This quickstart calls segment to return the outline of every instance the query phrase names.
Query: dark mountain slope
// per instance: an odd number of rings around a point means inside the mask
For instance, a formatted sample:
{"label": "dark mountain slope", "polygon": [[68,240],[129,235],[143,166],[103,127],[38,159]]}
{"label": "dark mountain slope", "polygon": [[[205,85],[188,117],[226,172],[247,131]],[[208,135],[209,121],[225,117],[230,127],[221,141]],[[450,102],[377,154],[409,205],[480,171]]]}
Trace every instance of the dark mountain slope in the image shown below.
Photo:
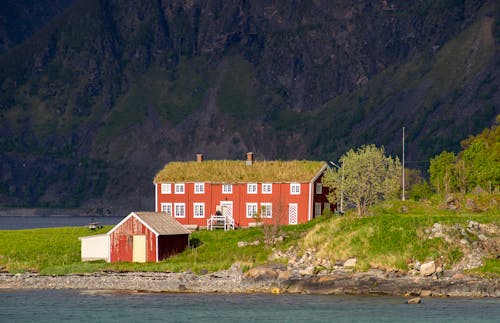
{"label": "dark mountain slope", "polygon": [[101,204],[114,207],[151,208],[153,202],[151,181],[155,171],[168,161],[192,159],[196,152],[204,152],[207,158],[241,158],[250,149],[261,159],[287,158],[334,159],[351,147],[372,142],[386,146],[391,153],[400,153],[401,126],[407,127],[409,160],[423,160],[445,149],[459,150],[458,141],[490,125],[500,110],[498,66],[499,7],[494,1],[345,1],[226,1],[89,1],[78,1],[25,42],[0,57],[1,94],[0,99],[0,151],[2,160],[0,203],[7,205],[77,206]]}

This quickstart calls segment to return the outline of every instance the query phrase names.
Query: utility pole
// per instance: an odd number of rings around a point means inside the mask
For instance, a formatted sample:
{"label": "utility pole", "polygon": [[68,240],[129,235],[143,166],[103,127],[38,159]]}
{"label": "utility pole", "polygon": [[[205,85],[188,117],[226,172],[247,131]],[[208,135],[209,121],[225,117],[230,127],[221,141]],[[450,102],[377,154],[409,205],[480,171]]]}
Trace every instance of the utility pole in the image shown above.
{"label": "utility pole", "polygon": [[405,128],[403,125],[402,132],[403,130],[402,145],[402,200],[405,201]]}

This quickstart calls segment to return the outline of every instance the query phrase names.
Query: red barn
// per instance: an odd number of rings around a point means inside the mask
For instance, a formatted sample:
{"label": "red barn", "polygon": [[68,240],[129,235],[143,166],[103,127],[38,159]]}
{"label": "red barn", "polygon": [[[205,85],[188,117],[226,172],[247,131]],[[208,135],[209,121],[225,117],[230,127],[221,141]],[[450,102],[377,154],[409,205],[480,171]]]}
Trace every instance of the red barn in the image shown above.
{"label": "red barn", "polygon": [[170,216],[163,214],[152,212],[132,212],[112,229],[108,232],[109,240],[109,262],[158,262],[184,250],[188,246],[189,232],[184,226]]}
{"label": "red barn", "polygon": [[203,161],[203,155],[198,154],[195,162],[169,162],[154,178],[155,194],[155,211],[170,214],[183,225],[210,226],[209,219],[219,210],[237,226],[250,226],[259,221],[283,224],[293,224],[304,223],[322,214],[325,209],[333,212],[334,208],[327,200],[328,188],[322,186],[321,180],[328,167],[325,162],[309,161],[254,161],[253,153],[247,153],[247,160],[235,161],[221,160]]}

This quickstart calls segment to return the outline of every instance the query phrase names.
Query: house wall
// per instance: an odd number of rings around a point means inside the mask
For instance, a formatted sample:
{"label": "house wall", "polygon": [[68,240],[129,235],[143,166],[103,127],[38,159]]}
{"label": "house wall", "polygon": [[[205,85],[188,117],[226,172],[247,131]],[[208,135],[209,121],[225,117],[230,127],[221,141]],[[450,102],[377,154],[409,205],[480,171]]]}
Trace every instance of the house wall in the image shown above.
{"label": "house wall", "polygon": [[189,239],[189,234],[184,234],[182,235],[162,235],[158,237],[158,260],[160,261],[183,251],[188,247]]}
{"label": "house wall", "polygon": [[134,216],[131,217],[114,230],[110,235],[110,262],[118,262],[123,261],[132,262],[133,252],[133,235],[146,235],[146,261],[151,262],[156,261],[156,235],[152,232]]}
{"label": "house wall", "polygon": [[313,218],[315,217],[314,206],[317,202],[321,204],[321,212],[322,214],[325,210],[325,205],[327,204],[329,205],[329,209],[331,212],[335,211],[336,207],[336,205],[330,204],[327,198],[327,195],[329,191],[329,188],[322,186],[322,189],[321,194],[317,194],[316,189],[316,185],[317,183],[321,184],[322,179],[324,175],[324,173],[323,172],[315,181],[313,187]]}
{"label": "house wall", "polygon": [[[214,183],[204,183],[204,194],[194,194],[194,183],[184,183],[185,187],[184,194],[175,194],[174,189],[174,183],[172,183],[172,189],[170,194],[161,194],[161,183],[156,183],[156,211],[160,212],[162,203],[171,203],[174,210],[175,203],[184,203],[186,211],[184,218],[175,217],[175,214],[172,214],[179,222],[185,225],[197,225],[203,227],[207,225],[207,221],[211,215],[215,214],[216,208],[222,202],[232,202],[233,210],[233,216],[236,226],[248,226],[252,223],[256,222],[254,218],[247,218],[246,213],[246,209],[247,203],[257,203],[257,207],[260,209],[262,203],[272,203],[272,219],[262,219],[266,222],[285,224],[289,224],[289,203],[297,204],[297,223],[304,223],[314,216],[314,202],[321,203],[323,209],[326,201],[327,188],[323,188],[321,195],[315,194],[315,183],[321,181],[321,175],[313,185],[309,183],[300,183],[300,194],[296,195],[290,195],[290,183],[272,183],[272,194],[266,194],[262,193],[262,189],[263,183],[257,183],[257,194],[251,194],[247,193],[247,183],[238,183],[232,185],[232,193],[222,193],[222,184]],[[194,218],[194,203],[204,203],[205,207],[205,216],[202,218]],[[312,206],[308,205],[311,201]]]}
{"label": "house wall", "polygon": [[81,260],[85,261],[104,260],[109,261],[108,257],[109,253],[109,239],[107,234],[101,234],[103,235],[98,235],[82,237],[78,238],[81,240]]}

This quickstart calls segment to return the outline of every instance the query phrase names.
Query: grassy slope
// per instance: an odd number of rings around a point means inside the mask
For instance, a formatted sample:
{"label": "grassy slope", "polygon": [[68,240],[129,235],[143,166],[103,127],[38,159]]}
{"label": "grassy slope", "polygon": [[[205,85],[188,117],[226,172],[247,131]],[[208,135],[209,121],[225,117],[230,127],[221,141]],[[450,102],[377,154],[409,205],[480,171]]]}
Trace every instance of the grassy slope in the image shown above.
{"label": "grassy slope", "polygon": [[[409,210],[404,214],[400,212],[403,202],[397,201],[375,207],[372,211],[375,216],[359,218],[349,216],[341,217],[323,217],[302,225],[282,227],[287,238],[279,248],[285,249],[292,245],[299,245],[302,249],[314,247],[318,250],[318,256],[335,260],[356,256],[358,260],[357,269],[362,270],[372,267],[406,270],[408,261],[416,259],[420,261],[442,257],[447,264],[458,261],[462,255],[458,246],[449,244],[441,239],[428,240],[423,232],[437,222],[450,225],[457,223],[464,226],[468,220],[500,225],[499,210],[477,213],[457,212],[442,210],[420,203],[408,201],[404,203]],[[263,245],[238,248],[237,241],[263,240],[263,231],[259,228],[244,229],[233,231],[201,231],[191,234],[191,243],[198,246],[159,263],[136,264],[130,263],[80,262],[80,236],[104,233],[112,228],[106,227],[98,231],[90,231],[85,228],[63,228],[0,231],[0,265],[12,272],[34,271],[46,274],[59,274],[89,272],[104,270],[145,271],[179,271],[190,270],[198,273],[202,268],[211,271],[227,268],[235,262],[240,262],[244,268],[264,263],[273,250]],[[485,265],[478,272],[500,275],[500,261],[496,259],[486,259]]]}

